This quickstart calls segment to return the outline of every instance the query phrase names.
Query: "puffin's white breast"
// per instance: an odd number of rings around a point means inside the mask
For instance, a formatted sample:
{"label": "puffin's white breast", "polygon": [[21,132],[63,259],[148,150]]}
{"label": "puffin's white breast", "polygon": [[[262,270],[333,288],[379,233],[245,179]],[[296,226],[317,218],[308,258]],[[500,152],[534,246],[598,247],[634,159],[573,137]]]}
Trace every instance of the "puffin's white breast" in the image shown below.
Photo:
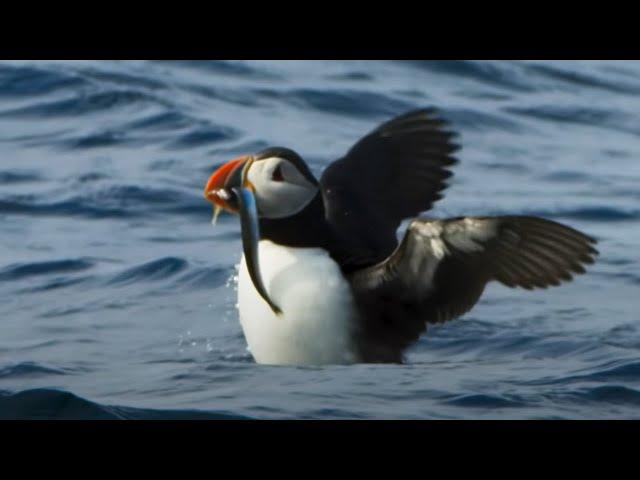
{"label": "puffin's white breast", "polygon": [[238,279],[238,303],[240,322],[251,352],[257,363],[307,365],[354,363],[358,360],[352,347],[352,338],[355,310],[349,285],[337,265],[323,248],[295,248],[282,246],[263,239],[259,244],[259,257],[261,273],[265,287],[270,297],[282,310],[282,315],[275,315],[256,291],[250,279],[243,256],[241,260]]}

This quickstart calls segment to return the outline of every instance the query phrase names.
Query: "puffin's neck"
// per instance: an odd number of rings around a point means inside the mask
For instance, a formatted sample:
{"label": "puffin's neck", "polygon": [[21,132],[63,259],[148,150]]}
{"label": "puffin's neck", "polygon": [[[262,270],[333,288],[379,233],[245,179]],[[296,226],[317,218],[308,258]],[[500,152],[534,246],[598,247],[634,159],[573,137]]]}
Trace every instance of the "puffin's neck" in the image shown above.
{"label": "puffin's neck", "polygon": [[268,240],[281,245],[304,248],[310,248],[315,247],[326,248],[330,241],[330,231],[324,215],[324,207],[321,193],[319,191],[312,201],[303,210],[292,216],[283,218],[273,219],[261,218],[259,221],[261,239]]}

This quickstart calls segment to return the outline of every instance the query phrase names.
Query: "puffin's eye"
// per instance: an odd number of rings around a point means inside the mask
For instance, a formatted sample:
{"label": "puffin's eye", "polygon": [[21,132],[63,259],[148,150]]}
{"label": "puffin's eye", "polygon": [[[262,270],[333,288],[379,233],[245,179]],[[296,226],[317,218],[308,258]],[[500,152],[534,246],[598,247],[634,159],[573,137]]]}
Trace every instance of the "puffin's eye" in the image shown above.
{"label": "puffin's eye", "polygon": [[273,171],[272,176],[272,180],[275,181],[280,182],[284,181],[284,178],[282,173],[281,164],[278,164],[274,170]]}

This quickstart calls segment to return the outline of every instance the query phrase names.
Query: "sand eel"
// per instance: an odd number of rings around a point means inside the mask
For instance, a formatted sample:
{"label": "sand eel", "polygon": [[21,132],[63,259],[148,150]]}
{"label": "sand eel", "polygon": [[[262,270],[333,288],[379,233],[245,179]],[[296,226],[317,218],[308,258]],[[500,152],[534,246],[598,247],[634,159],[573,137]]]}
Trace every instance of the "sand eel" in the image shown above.
{"label": "sand eel", "polygon": [[[428,324],[450,321],[469,311],[479,299],[487,283],[494,280],[509,287],[544,288],[572,279],[572,275],[584,273],[584,264],[592,264],[597,253],[594,239],[568,226],[533,216],[472,216],[442,219],[414,218],[439,199],[456,160],[452,155],[459,147],[450,141],[454,135],[434,109],[422,109],[394,118],[359,140],[345,156],[329,165],[318,181],[302,158],[291,149],[276,147],[232,160],[213,173],[205,187],[205,196],[217,208],[240,214],[243,249],[238,282],[238,299],[240,322],[251,353],[258,363],[303,365],[402,362],[403,352],[425,332]],[[400,242],[396,232],[403,220],[413,218]]]}

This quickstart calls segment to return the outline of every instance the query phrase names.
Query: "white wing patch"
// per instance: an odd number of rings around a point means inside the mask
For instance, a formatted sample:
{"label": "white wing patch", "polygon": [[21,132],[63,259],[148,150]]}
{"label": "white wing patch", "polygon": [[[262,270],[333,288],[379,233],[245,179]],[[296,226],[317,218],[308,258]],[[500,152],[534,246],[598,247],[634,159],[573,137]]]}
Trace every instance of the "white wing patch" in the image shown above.
{"label": "white wing patch", "polygon": [[491,220],[466,217],[455,221],[445,221],[437,220],[433,221],[415,220],[410,224],[410,243],[422,244],[420,249],[408,248],[405,254],[409,256],[409,264],[412,268],[403,275],[407,284],[420,289],[430,289],[433,284],[433,279],[438,266],[444,258],[452,253],[448,245],[455,249],[467,253],[484,251],[482,243],[496,234],[496,224]]}
{"label": "white wing patch", "polygon": [[488,219],[482,219],[468,217],[454,221],[434,221],[426,222],[423,220],[416,220],[410,225],[410,229],[418,235],[429,239],[429,245],[433,256],[440,260],[451,253],[447,247],[447,243],[459,250],[465,252],[478,252],[484,249],[481,242],[484,242],[496,235],[496,222]]}
{"label": "white wing patch", "polygon": [[409,227],[413,231],[416,238],[422,237],[425,241],[424,243],[428,244],[432,254],[439,260],[449,253],[447,247],[442,239],[443,231],[443,227],[442,222],[436,221],[427,223],[419,221],[413,221]]}
{"label": "white wing patch", "polygon": [[390,257],[381,263],[355,273],[353,277],[355,284],[361,288],[372,289],[394,278],[402,282],[408,288],[426,292],[433,286],[433,279],[438,266],[445,257],[452,254],[451,249],[466,253],[479,252],[484,251],[483,243],[497,235],[497,222],[490,218],[465,217],[453,220],[437,220],[415,219],[410,225],[402,243]]}
{"label": "white wing patch", "polygon": [[452,245],[456,248],[464,252],[478,252],[485,249],[480,242],[484,242],[496,235],[496,223],[493,221],[467,217],[460,221],[448,222],[444,228],[444,238]]}

